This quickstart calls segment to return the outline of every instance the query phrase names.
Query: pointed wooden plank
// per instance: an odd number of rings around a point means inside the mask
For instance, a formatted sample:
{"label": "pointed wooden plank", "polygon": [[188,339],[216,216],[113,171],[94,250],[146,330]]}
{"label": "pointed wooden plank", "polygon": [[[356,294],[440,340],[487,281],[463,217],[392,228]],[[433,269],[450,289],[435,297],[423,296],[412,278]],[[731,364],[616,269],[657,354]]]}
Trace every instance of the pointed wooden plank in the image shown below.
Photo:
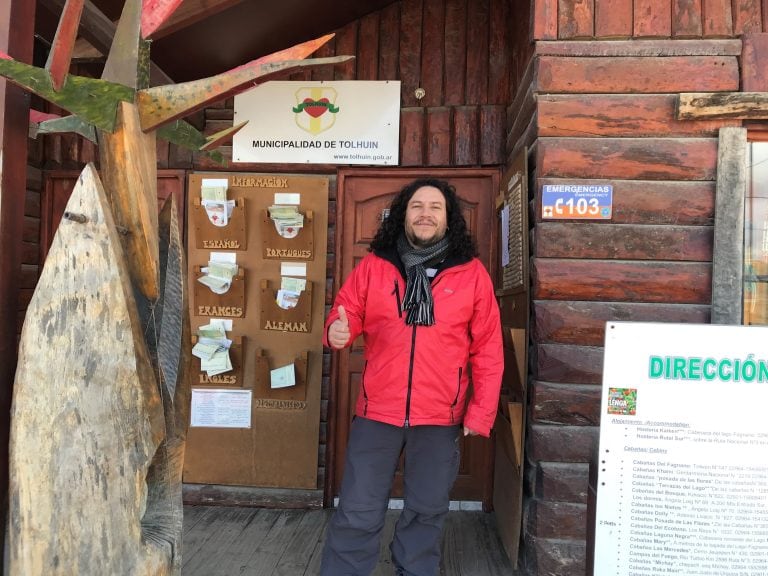
{"label": "pointed wooden plank", "polygon": [[150,355],[155,359],[155,372],[159,375],[165,422],[166,436],[158,450],[147,475],[147,509],[142,521],[142,532],[147,539],[168,550],[172,573],[180,575],[182,563],[183,508],[182,491],[182,475],[189,401],[189,381],[187,369],[191,359],[191,334],[187,297],[186,267],[175,198],[172,194],[164,205],[159,217],[160,267],[161,297],[145,312],[142,322],[145,336],[150,344]]}
{"label": "pointed wooden plank", "polygon": [[[102,54],[108,54],[115,34],[116,26],[108,17],[104,15],[92,1],[86,0],[79,28],[79,35]],[[150,71],[154,85],[173,83],[172,79],[153,63],[150,63]],[[39,5],[44,6],[53,13],[59,13],[63,8],[65,0],[39,0]]]}
{"label": "pointed wooden plank", "polygon": [[68,74],[75,40],[77,36],[79,24],[85,0],[67,0],[61,16],[59,22],[46,65],[46,69],[49,71],[53,88],[57,91],[61,89]]}
{"label": "pointed wooden plank", "polygon": [[[173,122],[159,127],[156,131],[157,136],[172,143],[185,148],[193,150],[200,150],[206,143],[207,139],[202,133],[186,121],[181,120],[177,120]],[[215,162],[219,164],[225,164],[224,156],[218,151],[207,151],[205,155],[209,157]]]}
{"label": "pointed wooden plank", "polygon": [[143,5],[141,17],[141,34],[144,39],[148,39],[173,13],[181,4],[183,0],[143,0]]}
{"label": "pointed wooden plank", "polygon": [[5,53],[0,52],[0,74],[21,87],[74,114],[78,115],[85,121],[93,124],[101,130],[112,131],[115,125],[117,105],[120,101],[133,102],[135,97],[135,91],[123,85],[95,79],[69,75],[62,89],[58,91],[54,90],[49,74],[45,69],[36,67],[14,60]]}
{"label": "pointed wooden plank", "polygon": [[154,132],[144,133],[140,129],[137,107],[127,103],[121,103],[116,127],[113,134],[101,133],[99,145],[100,165],[105,187],[111,203],[116,224],[125,230],[121,236],[132,278],[137,288],[152,301],[159,296],[158,231],[156,189],[156,137]]}
{"label": "pointed wooden plank", "polygon": [[143,130],[147,131],[192,113],[207,106],[212,103],[230,97],[243,90],[252,88],[257,85],[306,67],[337,64],[351,60],[352,56],[333,57],[262,64],[246,68],[241,67],[217,76],[197,81],[142,90],[137,93],[137,102],[140,108]]}
{"label": "pointed wooden plank", "polygon": [[147,131],[203,108],[211,103],[233,95],[237,92],[303,67],[336,64],[350,60],[352,56],[342,56],[304,60],[304,58],[330,39],[333,35],[328,35],[261,58],[221,74],[205,79],[174,85],[163,86],[140,90],[137,94],[137,98],[143,130]]}
{"label": "pointed wooden plank", "polygon": [[96,131],[93,125],[84,122],[77,116],[71,115],[60,118],[54,118],[39,123],[36,129],[36,134],[69,133],[77,133],[95,144],[97,143],[97,136]]}
{"label": "pointed wooden plank", "polygon": [[141,56],[141,0],[126,0],[111,46],[102,74],[102,79],[124,85],[134,89],[142,87],[137,82],[137,73]]}
{"label": "pointed wooden plank", "polygon": [[246,125],[248,121],[245,121],[237,125],[220,131],[208,137],[204,146],[199,149],[203,150],[210,150],[219,147],[224,142],[231,137]]}
{"label": "pointed wooden plank", "polygon": [[37,575],[100,574],[147,574],[149,566],[163,565],[163,551],[143,540],[140,522],[146,499],[145,475],[163,434],[164,425],[157,386],[142,335],[125,260],[105,194],[92,164],[87,166],[76,185],[47,257],[46,263],[28,310],[21,339],[11,419],[9,573]]}

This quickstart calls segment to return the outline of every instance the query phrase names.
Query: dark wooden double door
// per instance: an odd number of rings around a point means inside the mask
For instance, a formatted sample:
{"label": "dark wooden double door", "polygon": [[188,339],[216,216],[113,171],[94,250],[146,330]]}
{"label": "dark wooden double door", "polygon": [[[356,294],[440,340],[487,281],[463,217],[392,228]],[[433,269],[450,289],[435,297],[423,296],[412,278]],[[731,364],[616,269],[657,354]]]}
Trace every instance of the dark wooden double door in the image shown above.
{"label": "dark wooden double door", "polygon": [[[454,185],[461,199],[462,211],[469,228],[477,243],[479,257],[494,278],[497,255],[495,247],[495,198],[498,194],[499,174],[497,170],[477,169],[431,170],[427,173],[421,170],[394,169],[390,170],[343,170],[339,172],[337,203],[336,265],[334,295],[353,268],[368,252],[368,247],[393,197],[407,184],[417,178],[428,176],[443,179]],[[342,477],[347,442],[364,363],[364,349],[361,337],[350,348],[337,353],[334,372],[335,400],[333,414],[335,421],[335,437],[333,443],[333,494],[338,495]],[[451,496],[451,500],[482,501],[486,509],[491,506],[492,484],[493,446],[487,438],[462,438],[462,456],[459,474]],[[402,478],[398,471],[393,488],[392,497],[402,497]]]}

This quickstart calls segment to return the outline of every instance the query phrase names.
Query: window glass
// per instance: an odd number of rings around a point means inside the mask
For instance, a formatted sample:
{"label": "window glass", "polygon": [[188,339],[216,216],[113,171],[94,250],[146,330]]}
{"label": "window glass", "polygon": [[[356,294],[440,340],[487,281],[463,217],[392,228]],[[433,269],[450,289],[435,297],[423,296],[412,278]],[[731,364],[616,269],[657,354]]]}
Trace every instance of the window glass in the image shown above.
{"label": "window glass", "polygon": [[745,205],[744,296],[744,305],[743,324],[768,325],[768,142],[750,142],[749,146],[747,196]]}

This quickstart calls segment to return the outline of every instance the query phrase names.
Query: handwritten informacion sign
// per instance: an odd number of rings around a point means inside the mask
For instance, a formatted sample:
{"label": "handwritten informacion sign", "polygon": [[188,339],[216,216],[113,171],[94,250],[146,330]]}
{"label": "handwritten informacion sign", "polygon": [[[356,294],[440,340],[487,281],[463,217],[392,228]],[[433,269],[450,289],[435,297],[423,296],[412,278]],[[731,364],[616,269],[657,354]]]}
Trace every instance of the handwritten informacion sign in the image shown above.
{"label": "handwritten informacion sign", "polygon": [[607,323],[606,330],[597,487],[594,576],[677,574],[687,576],[755,576],[768,574],[768,422],[764,409],[768,403],[768,327],[664,324],[658,323]]}
{"label": "handwritten informacion sign", "polygon": [[271,81],[236,96],[234,100],[234,126],[246,121],[246,125],[233,136],[233,162],[358,164],[373,165],[397,165],[399,147],[400,81]]}
{"label": "handwritten informacion sign", "polygon": [[542,189],[542,219],[612,219],[612,210],[613,186],[607,185],[545,184]]}

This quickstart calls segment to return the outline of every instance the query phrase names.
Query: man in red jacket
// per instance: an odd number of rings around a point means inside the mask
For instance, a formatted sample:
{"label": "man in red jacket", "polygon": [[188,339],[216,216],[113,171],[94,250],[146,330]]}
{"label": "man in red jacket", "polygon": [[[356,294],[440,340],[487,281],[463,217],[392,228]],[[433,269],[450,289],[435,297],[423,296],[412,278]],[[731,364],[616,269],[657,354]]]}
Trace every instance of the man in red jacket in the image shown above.
{"label": "man in red jacket", "polygon": [[[380,533],[384,523],[392,482],[400,455],[404,454],[404,508],[398,520],[390,549],[397,574],[408,576],[434,576],[439,571],[441,530],[449,507],[449,495],[459,470],[459,434],[489,436],[495,418],[503,369],[502,341],[499,312],[491,279],[476,255],[475,246],[466,226],[454,187],[443,181],[423,178],[408,185],[396,196],[371,245],[371,252],[358,264],[340,290],[326,322],[324,344],[334,349],[345,348],[362,334],[365,342],[365,364],[348,446],[339,503],[328,528],[321,570],[323,576],[368,575],[376,568]],[[472,368],[472,392],[469,396],[468,366]]]}

